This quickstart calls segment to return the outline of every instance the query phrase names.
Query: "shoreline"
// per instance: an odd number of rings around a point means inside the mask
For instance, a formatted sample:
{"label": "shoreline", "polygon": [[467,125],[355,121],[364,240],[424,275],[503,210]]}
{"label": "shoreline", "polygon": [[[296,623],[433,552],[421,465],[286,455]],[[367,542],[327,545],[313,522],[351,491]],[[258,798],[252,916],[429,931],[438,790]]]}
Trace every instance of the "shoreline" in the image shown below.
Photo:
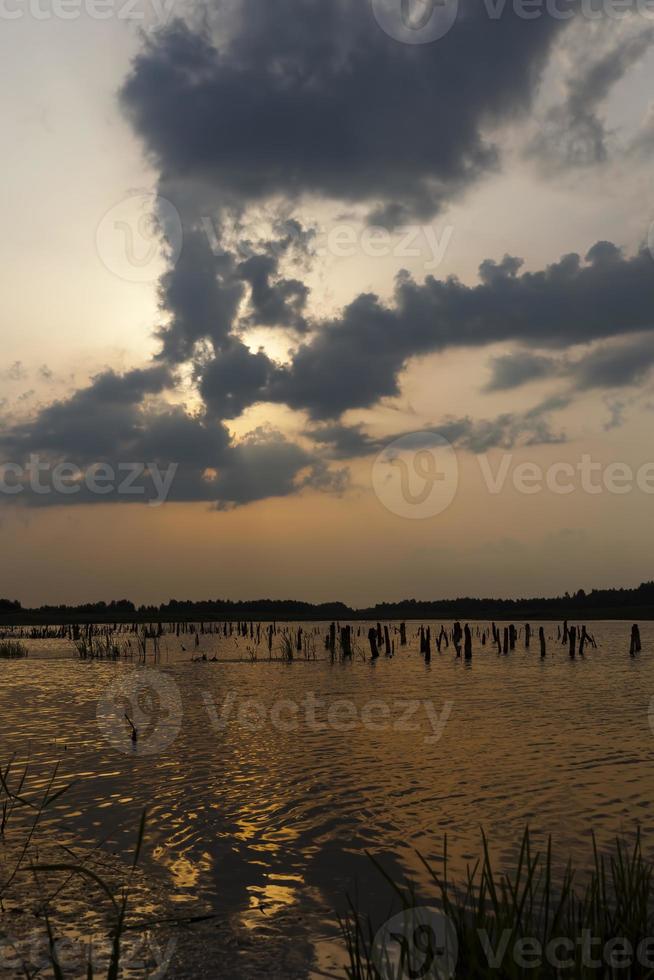
{"label": "shoreline", "polygon": [[328,623],[332,622],[367,623],[373,622],[392,623],[400,621],[415,623],[435,621],[455,621],[511,623],[532,621],[553,623],[589,621],[622,622],[654,621],[654,606],[606,610],[573,608],[550,612],[534,609],[516,609],[509,613],[505,611],[459,609],[443,611],[425,609],[423,613],[412,610],[410,615],[391,610],[363,612],[351,610],[332,616],[309,614],[272,616],[268,613],[247,612],[240,615],[156,615],[151,612],[128,616],[82,614],[70,616],[51,614],[27,614],[23,616],[0,616],[0,630],[25,627],[101,625],[158,624],[166,625],[208,623]]}

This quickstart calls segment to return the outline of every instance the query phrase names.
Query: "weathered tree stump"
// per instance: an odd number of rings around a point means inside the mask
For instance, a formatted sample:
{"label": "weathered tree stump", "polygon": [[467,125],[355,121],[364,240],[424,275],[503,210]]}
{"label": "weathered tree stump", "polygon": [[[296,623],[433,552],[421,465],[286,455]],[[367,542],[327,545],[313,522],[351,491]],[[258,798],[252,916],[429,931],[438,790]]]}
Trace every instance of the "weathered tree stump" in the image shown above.
{"label": "weathered tree stump", "polygon": [[642,650],[641,640],[639,627],[636,623],[632,625],[630,648],[630,655],[634,656]]}
{"label": "weathered tree stump", "polygon": [[377,643],[377,630],[373,627],[371,627],[368,632],[368,636],[371,652],[371,660],[375,660],[379,657],[379,653]]}

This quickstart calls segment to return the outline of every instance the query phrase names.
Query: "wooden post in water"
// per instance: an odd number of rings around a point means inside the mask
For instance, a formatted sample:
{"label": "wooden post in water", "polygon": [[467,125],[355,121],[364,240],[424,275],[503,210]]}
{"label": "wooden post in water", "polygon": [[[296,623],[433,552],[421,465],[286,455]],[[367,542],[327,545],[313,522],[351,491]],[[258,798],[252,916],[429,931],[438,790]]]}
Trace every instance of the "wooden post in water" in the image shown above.
{"label": "wooden post in water", "polygon": [[406,623],[402,622],[400,625],[400,642],[401,646],[406,646],[407,642],[406,637]]}
{"label": "wooden post in water", "polygon": [[529,623],[525,624],[525,649],[529,649],[530,645],[531,635],[531,627]]}
{"label": "wooden post in water", "polygon": [[508,627],[504,627],[503,634],[503,654],[507,654],[509,649],[509,632]]}
{"label": "wooden post in water", "polygon": [[472,638],[470,629],[467,623],[464,629],[464,642],[465,660],[468,661],[472,660]]}
{"label": "wooden post in water", "polygon": [[392,656],[391,642],[390,639],[389,630],[386,624],[384,627],[385,651],[385,655],[388,657]]}
{"label": "wooden post in water", "polygon": [[632,625],[630,648],[630,655],[634,656],[642,650],[639,627],[636,623]]}
{"label": "wooden post in water", "polygon": [[579,649],[580,656],[584,657],[584,650],[586,642],[590,642],[590,638],[587,632],[586,626],[583,624],[581,631]]}
{"label": "wooden post in water", "polygon": [[371,650],[371,660],[378,659],[379,655],[377,644],[377,631],[374,627],[370,627],[368,633],[368,637]]}
{"label": "wooden post in water", "polygon": [[575,659],[576,653],[576,649],[577,631],[575,626],[569,628],[568,632],[569,640],[569,654],[571,659]]}
{"label": "wooden post in water", "polygon": [[425,633],[425,648],[424,655],[425,663],[429,664],[431,660],[431,634],[430,627],[428,626]]}
{"label": "wooden post in water", "polygon": [[542,626],[539,629],[540,655],[543,660],[546,656],[546,643],[544,629]]}
{"label": "wooden post in water", "polygon": [[510,649],[512,652],[515,648],[517,635],[515,627],[513,624],[510,624],[509,629],[509,643]]}

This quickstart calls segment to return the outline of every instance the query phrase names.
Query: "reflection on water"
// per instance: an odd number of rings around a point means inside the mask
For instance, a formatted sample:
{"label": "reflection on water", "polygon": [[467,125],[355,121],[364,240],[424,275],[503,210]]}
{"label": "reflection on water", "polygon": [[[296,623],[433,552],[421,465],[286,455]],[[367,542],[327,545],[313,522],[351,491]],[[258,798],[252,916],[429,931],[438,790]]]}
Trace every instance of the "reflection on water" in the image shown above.
{"label": "reflection on water", "polygon": [[204,635],[199,652],[224,662],[195,664],[174,637],[165,638],[159,670],[177,686],[184,712],[178,734],[155,755],[120,750],[101,735],[96,719],[97,705],[118,674],[134,671],[132,663],[79,662],[65,641],[30,641],[30,660],[0,664],[1,759],[31,760],[45,779],[56,760],[75,785],[58,803],[57,815],[79,839],[92,843],[107,837],[107,846],[127,858],[142,807],[149,807],[149,868],[177,904],[192,902],[238,919],[246,931],[318,941],[336,934],[336,914],[355,885],[363,896],[378,892],[379,878],[364,852],[380,857],[386,866],[421,874],[416,849],[438,866],[445,831],[454,874],[478,856],[480,824],[484,826],[500,861],[512,857],[525,822],[538,834],[553,833],[559,851],[586,860],[591,829],[603,838],[642,823],[646,845],[652,841],[654,739],[647,714],[654,689],[654,627],[643,626],[643,654],[635,660],[628,655],[629,624],[604,622],[592,625],[600,647],[573,661],[556,641],[556,625],[547,624],[548,658],[541,662],[535,645],[503,657],[476,641],[472,665],[456,659],[451,647],[424,665],[413,628],[409,646],[371,665],[357,657],[347,665],[325,661],[268,662],[265,644],[256,664],[235,639]]}

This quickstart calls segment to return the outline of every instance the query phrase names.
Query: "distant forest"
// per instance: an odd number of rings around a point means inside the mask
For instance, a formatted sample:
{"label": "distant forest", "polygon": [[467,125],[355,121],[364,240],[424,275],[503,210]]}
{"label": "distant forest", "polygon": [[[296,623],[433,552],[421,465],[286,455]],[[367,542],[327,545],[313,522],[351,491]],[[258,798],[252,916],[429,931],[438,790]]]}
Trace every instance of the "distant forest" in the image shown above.
{"label": "distant forest", "polygon": [[216,600],[172,600],[159,606],[138,606],[126,599],[73,606],[43,606],[33,609],[23,608],[19,601],[0,600],[0,625],[19,625],[88,622],[153,622],[255,620],[268,621],[422,620],[456,619],[485,620],[622,619],[654,619],[654,582],[649,581],[633,589],[601,589],[586,593],[583,589],[552,598],[524,598],[516,599],[464,598],[428,601],[408,599],[393,603],[381,603],[369,608],[354,609],[341,602],[314,604],[300,601],[263,599],[246,601]]}

